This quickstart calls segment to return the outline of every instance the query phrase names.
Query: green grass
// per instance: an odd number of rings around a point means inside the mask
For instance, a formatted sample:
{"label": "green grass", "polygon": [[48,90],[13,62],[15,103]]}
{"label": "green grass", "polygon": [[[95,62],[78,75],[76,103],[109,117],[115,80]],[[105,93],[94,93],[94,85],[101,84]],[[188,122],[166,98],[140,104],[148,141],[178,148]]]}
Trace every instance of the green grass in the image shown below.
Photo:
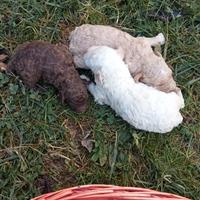
{"label": "green grass", "polygon": [[[106,1],[52,0],[43,1],[29,0],[2,0],[0,7],[0,45],[13,51],[18,44],[30,40],[41,39],[54,42],[64,41],[70,30],[83,23],[106,24],[118,27],[135,36],[139,35],[150,36],[163,32],[167,38],[167,42],[163,49],[168,62],[173,66],[174,77],[181,88],[184,96],[186,105],[182,112],[184,117],[184,122],[170,133],[163,135],[146,133],[135,129],[124,122],[108,107],[96,105],[91,98],[88,111],[83,114],[77,114],[72,112],[67,105],[61,105],[53,88],[47,88],[41,92],[26,89],[17,77],[10,77],[0,72],[0,200],[29,199],[46,191],[44,184],[45,179],[52,191],[67,187],[83,184],[97,183],[144,187],[177,194],[195,199],[200,199],[200,54],[200,4],[198,0],[157,1],[153,0],[110,0]],[[89,153],[80,143],[86,134],[90,134],[90,138],[94,140],[94,149]],[[180,11],[180,16],[175,15]],[[162,12],[164,16],[160,17]]]}

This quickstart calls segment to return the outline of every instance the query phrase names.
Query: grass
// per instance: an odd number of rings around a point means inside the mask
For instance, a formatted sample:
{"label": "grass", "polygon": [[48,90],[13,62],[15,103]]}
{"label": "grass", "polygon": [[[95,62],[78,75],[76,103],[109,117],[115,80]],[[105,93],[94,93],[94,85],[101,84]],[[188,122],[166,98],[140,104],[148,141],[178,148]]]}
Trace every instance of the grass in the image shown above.
{"label": "grass", "polygon": [[[165,34],[168,43],[162,48],[168,62],[173,66],[174,77],[181,88],[184,96],[186,105],[182,112],[184,117],[184,123],[170,133],[163,135],[146,133],[135,129],[124,122],[108,107],[96,105],[91,98],[88,111],[83,114],[77,114],[72,112],[67,105],[61,105],[53,88],[46,88],[41,92],[28,90],[17,77],[10,77],[0,72],[0,192],[0,200],[29,199],[44,192],[57,190],[63,188],[83,184],[97,183],[144,187],[177,194],[194,199],[200,199],[200,91],[200,4],[198,0],[189,1],[183,0],[172,1],[154,0],[113,0],[103,1],[57,0],[38,1],[34,0],[2,0],[0,7],[0,46],[7,48],[12,52],[18,44],[30,40],[41,39],[56,42],[65,40],[70,30],[83,23],[102,24],[112,25],[130,33],[134,36],[142,35],[147,36],[152,36],[160,32]],[[94,142],[94,149],[90,153],[81,145],[81,141],[88,134]]]}

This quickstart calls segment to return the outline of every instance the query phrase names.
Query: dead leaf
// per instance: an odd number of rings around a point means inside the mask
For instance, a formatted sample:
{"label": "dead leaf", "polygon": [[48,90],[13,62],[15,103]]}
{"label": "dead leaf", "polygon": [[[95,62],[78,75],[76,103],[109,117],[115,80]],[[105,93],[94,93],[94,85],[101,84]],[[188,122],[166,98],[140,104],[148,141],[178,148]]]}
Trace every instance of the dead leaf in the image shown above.
{"label": "dead leaf", "polygon": [[81,144],[82,146],[86,148],[89,152],[91,152],[93,148],[95,140],[91,139],[90,139],[89,135],[90,137],[90,133],[87,133],[85,137],[82,139]]}

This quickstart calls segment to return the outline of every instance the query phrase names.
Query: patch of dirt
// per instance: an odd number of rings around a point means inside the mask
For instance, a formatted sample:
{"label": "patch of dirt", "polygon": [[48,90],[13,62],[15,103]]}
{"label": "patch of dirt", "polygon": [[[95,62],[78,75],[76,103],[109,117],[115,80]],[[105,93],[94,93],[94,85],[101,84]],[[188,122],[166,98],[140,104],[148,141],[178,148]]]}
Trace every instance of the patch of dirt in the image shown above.
{"label": "patch of dirt", "polygon": [[78,185],[78,181],[76,175],[78,171],[84,169],[88,163],[87,162],[87,158],[88,150],[84,147],[81,144],[82,139],[86,136],[90,128],[91,123],[87,120],[82,119],[78,122],[68,118],[63,121],[62,125],[67,129],[66,137],[66,141],[70,140],[69,145],[65,144],[64,146],[55,147],[50,144],[47,150],[47,154],[43,158],[43,169],[42,174],[35,182],[35,184],[41,194],[46,193],[57,190],[61,188],[66,188]]}
{"label": "patch of dirt", "polygon": [[45,175],[41,175],[40,178],[39,176],[37,180],[35,180],[35,184],[36,188],[38,188],[40,194],[43,194],[48,193],[53,191],[52,188],[52,187],[55,183],[47,174],[43,174]]}
{"label": "patch of dirt", "polygon": [[52,191],[53,191],[57,188],[62,188],[71,187],[72,185],[76,185],[76,178],[74,173],[70,172],[70,171],[67,164],[65,163],[65,159],[61,157],[54,155],[46,155],[43,160],[44,164],[44,175],[43,175],[39,178],[37,182],[38,184],[38,189],[43,189],[39,191],[44,192],[46,193]]}
{"label": "patch of dirt", "polygon": [[75,122],[68,118],[67,118],[63,121],[62,125],[68,130],[71,137],[71,141],[72,140],[78,144],[78,143],[80,144],[82,140],[91,130],[91,125],[92,123],[90,121],[82,119],[76,122]]}
{"label": "patch of dirt", "polygon": [[200,115],[199,114],[197,110],[192,110],[194,111],[190,111],[190,113],[185,113],[183,116],[183,122],[187,124],[191,124],[189,125],[194,124],[194,126],[197,122],[198,124],[198,120],[197,117],[193,117],[196,116]]}

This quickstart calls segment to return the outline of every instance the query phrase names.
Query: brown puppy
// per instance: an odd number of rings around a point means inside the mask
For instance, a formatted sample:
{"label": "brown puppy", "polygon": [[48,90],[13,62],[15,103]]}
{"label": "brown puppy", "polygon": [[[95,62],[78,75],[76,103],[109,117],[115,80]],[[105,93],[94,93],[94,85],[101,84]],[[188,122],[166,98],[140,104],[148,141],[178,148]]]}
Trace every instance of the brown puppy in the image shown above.
{"label": "brown puppy", "polygon": [[71,53],[68,51],[68,47],[64,45],[56,45],[43,41],[31,41],[23,44],[19,46],[6,67],[6,71],[15,73],[20,76],[24,83],[30,88],[34,88],[36,84],[39,80],[43,80],[48,83],[56,87],[59,91],[60,96],[63,103],[66,101],[73,110],[77,112],[84,112],[87,107],[87,103],[88,95],[86,87],[80,78],[78,73],[74,67],[74,65]]}

